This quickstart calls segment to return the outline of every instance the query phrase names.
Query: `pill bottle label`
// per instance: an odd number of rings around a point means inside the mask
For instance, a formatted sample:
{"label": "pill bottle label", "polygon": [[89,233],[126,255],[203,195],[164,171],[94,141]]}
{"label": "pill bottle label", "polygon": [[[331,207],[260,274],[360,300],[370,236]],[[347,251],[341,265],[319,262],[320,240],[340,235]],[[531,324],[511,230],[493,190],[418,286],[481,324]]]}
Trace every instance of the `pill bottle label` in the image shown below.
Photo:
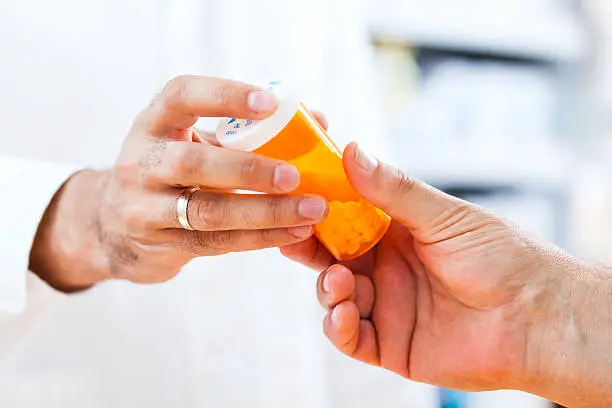
{"label": "pill bottle label", "polygon": [[265,120],[260,121],[232,118],[228,118],[221,121],[217,129],[216,135],[218,140],[222,146],[227,148],[244,151],[253,151],[270,141],[284,129],[294,117],[300,106],[301,102],[299,98],[295,97],[295,93],[292,91],[280,81],[268,81],[267,89],[274,92],[279,101],[279,105],[276,111]]}

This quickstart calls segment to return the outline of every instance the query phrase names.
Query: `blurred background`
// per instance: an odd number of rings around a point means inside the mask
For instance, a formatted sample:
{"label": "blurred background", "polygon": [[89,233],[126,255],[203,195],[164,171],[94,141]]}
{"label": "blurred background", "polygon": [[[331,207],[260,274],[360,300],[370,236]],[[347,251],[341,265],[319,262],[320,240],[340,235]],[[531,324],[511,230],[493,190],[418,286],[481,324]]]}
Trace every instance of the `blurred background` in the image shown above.
{"label": "blurred background", "polygon": [[[133,118],[173,74],[196,73],[255,81],[274,77],[293,82],[302,92],[306,103],[327,113],[331,123],[330,135],[342,144],[356,139],[382,158],[444,190],[487,207],[582,257],[612,262],[612,82],[612,3],[608,0],[254,0],[25,0],[0,3],[0,90],[1,151],[14,155],[99,167],[111,166]],[[157,288],[141,288],[122,283],[109,283],[50,311],[39,328],[24,335],[24,345],[10,361],[13,375],[0,386],[0,405],[9,407],[165,407],[396,407],[435,408],[552,407],[547,401],[512,391],[459,395],[408,382],[341,357],[323,339],[312,274],[286,262],[273,251],[196,262],[174,282]],[[174,358],[171,350],[185,349],[188,357]],[[65,339],[76,325],[86,331]]]}

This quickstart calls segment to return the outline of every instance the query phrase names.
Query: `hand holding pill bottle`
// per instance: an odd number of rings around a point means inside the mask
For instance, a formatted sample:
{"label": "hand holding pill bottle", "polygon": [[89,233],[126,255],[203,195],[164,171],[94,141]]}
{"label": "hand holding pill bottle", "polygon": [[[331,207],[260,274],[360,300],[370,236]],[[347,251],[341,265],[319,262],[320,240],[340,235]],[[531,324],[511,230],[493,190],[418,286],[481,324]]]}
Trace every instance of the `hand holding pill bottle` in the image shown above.
{"label": "hand holding pill bottle", "polygon": [[301,172],[301,182],[295,194],[312,194],[324,197],[329,203],[329,213],[325,221],[315,227],[315,235],[337,260],[346,261],[354,259],[366,253],[380,241],[390,226],[391,218],[381,210],[366,202],[351,186],[344,172],[341,152],[305,106],[278,82],[270,82],[269,89],[275,92],[279,100],[279,107],[273,115],[262,121],[231,119],[223,119],[217,128],[217,139],[223,147],[250,152],[285,161],[293,165]]}

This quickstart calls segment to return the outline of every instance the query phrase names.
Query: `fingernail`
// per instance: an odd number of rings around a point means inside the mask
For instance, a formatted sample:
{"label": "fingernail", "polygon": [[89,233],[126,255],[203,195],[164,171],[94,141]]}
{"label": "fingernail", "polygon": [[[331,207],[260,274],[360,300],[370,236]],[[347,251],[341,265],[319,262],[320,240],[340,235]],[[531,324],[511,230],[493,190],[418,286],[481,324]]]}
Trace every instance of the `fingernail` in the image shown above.
{"label": "fingernail", "polygon": [[327,203],[322,198],[314,197],[312,198],[307,198],[301,201],[298,207],[298,211],[299,215],[305,218],[313,220],[318,220],[323,218],[327,209]]}
{"label": "fingernail", "polygon": [[339,325],[340,323],[340,317],[339,308],[337,307],[335,308],[334,308],[331,314],[330,318],[332,325]]}
{"label": "fingernail", "polygon": [[378,160],[364,151],[359,147],[357,147],[356,156],[356,161],[359,166],[364,170],[368,172],[372,172],[377,169],[379,164]]}
{"label": "fingernail", "polygon": [[256,113],[266,113],[274,111],[278,105],[278,101],[276,97],[272,92],[266,91],[254,91],[249,94],[248,99],[248,104],[251,110]]}
{"label": "fingernail", "polygon": [[330,286],[329,277],[330,273],[328,272],[324,275],[323,282],[322,281],[323,290],[325,293],[329,293],[330,291]]}
{"label": "fingernail", "polygon": [[288,164],[280,164],[275,168],[274,173],[274,178],[273,182],[275,187],[279,190],[283,192],[290,192],[296,189],[300,182],[300,174],[298,170],[293,166]]}
{"label": "fingernail", "polygon": [[300,239],[304,239],[309,238],[312,234],[314,229],[310,226],[304,226],[302,227],[295,227],[289,228],[289,233],[295,237]]}

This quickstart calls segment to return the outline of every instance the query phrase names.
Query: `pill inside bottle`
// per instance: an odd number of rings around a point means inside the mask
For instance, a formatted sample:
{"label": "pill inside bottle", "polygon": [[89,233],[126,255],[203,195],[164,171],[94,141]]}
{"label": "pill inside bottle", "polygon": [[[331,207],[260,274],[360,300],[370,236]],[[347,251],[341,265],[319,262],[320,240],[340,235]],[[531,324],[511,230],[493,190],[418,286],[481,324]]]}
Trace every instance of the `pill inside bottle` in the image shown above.
{"label": "pill inside bottle", "polygon": [[278,82],[272,82],[268,88],[275,92],[280,102],[279,107],[275,113],[267,119],[260,121],[225,119],[220,123],[217,132],[217,138],[222,146],[239,150],[250,151],[268,157],[285,161],[295,166],[301,174],[301,182],[294,194],[310,194],[322,196],[329,202],[329,213],[326,219],[315,227],[315,234],[317,238],[338,261],[352,260],[368,252],[380,241],[388,229],[391,221],[390,217],[381,210],[366,202],[351,186],[344,171],[341,152],[332,140],[301,101],[293,96]]}

